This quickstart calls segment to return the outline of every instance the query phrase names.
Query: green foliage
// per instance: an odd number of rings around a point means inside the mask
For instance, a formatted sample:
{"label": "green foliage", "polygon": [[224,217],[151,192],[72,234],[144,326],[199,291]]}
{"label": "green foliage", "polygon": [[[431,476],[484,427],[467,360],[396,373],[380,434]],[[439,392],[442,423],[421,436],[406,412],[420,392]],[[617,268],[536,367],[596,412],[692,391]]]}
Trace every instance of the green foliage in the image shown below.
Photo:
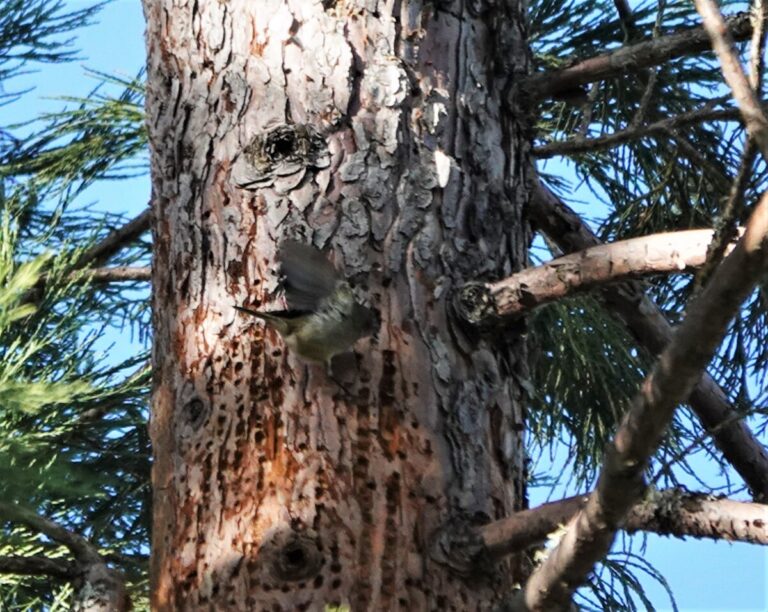
{"label": "green foliage", "polygon": [[[143,74],[128,80],[92,72],[102,83],[86,98],[60,98],[66,107],[21,126],[6,126],[0,137],[0,418],[0,496],[19,501],[88,538],[130,577],[139,610],[146,605],[145,560],[149,538],[149,445],[145,428],[149,375],[143,354],[112,366],[97,347],[107,327],[132,323],[143,336],[148,328],[146,291],[74,282],[71,275],[85,250],[124,219],[75,207],[74,199],[95,181],[127,178],[146,170],[146,136],[143,119]],[[602,451],[651,362],[591,296],[542,307],[529,321],[533,379],[529,423],[532,454],[546,452],[557,439],[566,445],[577,489],[590,485],[602,460]],[[661,136],[638,138],[622,146],[575,155],[571,161],[577,179],[598,203],[598,227],[604,241],[681,228],[712,226],[739,161],[742,130],[730,124],[709,121]],[[537,143],[595,137],[692,110],[713,100],[712,107],[725,107],[719,70],[710,54],[701,54],[598,83],[589,91],[589,104],[577,106],[561,101],[544,101],[537,110]],[[537,0],[531,3],[530,22],[536,69],[556,69],[612,49],[699,22],[688,0],[644,4],[634,10],[634,24],[621,23],[613,1]],[[63,2],[13,0],[0,4],[0,81],[19,73],[29,61],[65,61],[75,56],[59,36],[89,22],[99,6],[63,14]],[[746,380],[768,380],[768,293],[763,289],[746,305],[711,371],[737,404],[746,410],[768,396],[768,386],[752,397]],[[652,608],[637,577],[646,574],[664,584],[663,578],[638,555],[628,550],[611,555],[583,594],[595,609]],[[72,588],[43,578],[0,575],[0,609],[67,609]],[[692,474],[685,461],[692,451],[712,452],[684,416],[676,421],[659,457],[659,474],[675,483],[677,468]],[[0,553],[67,558],[70,552],[26,528],[4,521]],[[650,282],[648,287],[673,323],[680,319],[691,291],[688,283],[676,278]],[[140,241],[111,259],[117,264],[147,261],[148,243]],[[763,188],[767,168],[760,161],[747,188],[748,199]],[[563,194],[570,189],[569,181],[554,176],[549,183]],[[22,141],[11,134],[21,128],[33,130]]]}
{"label": "green foliage", "polygon": [[[91,71],[91,76],[99,79],[100,85],[86,98],[65,97],[59,98],[62,102],[75,104],[76,108],[66,108],[60,112],[44,114],[30,123],[42,127],[7,151],[4,159],[0,157],[0,175],[31,178],[31,184],[26,188],[45,189],[56,188],[65,189],[71,198],[95,181],[102,179],[112,180],[126,178],[146,173],[146,135],[143,119],[144,94],[142,70],[136,78],[130,80]],[[117,87],[120,92],[117,97],[100,92],[107,86]],[[22,126],[9,126],[13,129]]]}
{"label": "green foliage", "polygon": [[[95,4],[86,8],[69,12],[63,10],[65,5],[64,1],[38,0],[4,0],[0,6],[0,81],[5,81],[21,73],[29,62],[61,62],[75,59],[77,53],[70,48],[72,39],[61,39],[62,35],[89,24],[104,3]],[[18,97],[6,93],[0,100],[7,102]]]}
{"label": "green foliage", "polygon": [[[631,612],[642,610],[655,610],[653,603],[647,596],[640,577],[644,575],[662,586],[668,595],[673,612],[678,610],[671,589],[662,575],[639,554],[629,551],[609,554],[588,584],[576,598],[582,610],[600,612],[607,610],[620,610]],[[591,597],[585,596],[587,591]]]}
{"label": "green foliage", "polygon": [[[102,330],[89,330],[82,315],[94,308],[92,286],[73,282],[71,273],[83,250],[73,248],[20,263],[12,210],[1,210],[4,231],[0,254],[0,360],[0,469],[4,476],[0,484],[2,498],[19,501],[52,516],[65,527],[87,535],[105,554],[114,553],[130,560],[122,566],[140,580],[148,535],[149,461],[145,405],[149,376],[144,357],[136,357],[114,367],[100,366],[100,357],[94,346]],[[17,529],[0,537],[0,548],[13,549],[17,555],[33,550],[51,557],[63,554],[60,546],[44,540],[36,533]],[[32,603],[48,579],[5,576],[0,584],[0,600]]]}
{"label": "green foliage", "polygon": [[[661,134],[634,138],[625,144],[569,156],[568,162],[576,181],[545,174],[552,167],[540,162],[545,181],[568,202],[587,200],[597,233],[606,242],[664,231],[715,226],[739,166],[745,133],[738,123],[703,121]],[[652,361],[594,299],[581,297],[542,308],[531,317],[529,338],[532,354],[531,454],[535,459],[552,452],[552,440],[557,440],[571,467],[569,490],[582,491],[592,486],[606,445]],[[716,59],[708,52],[677,59],[653,69],[630,71],[585,88],[586,103],[546,99],[537,107],[537,144],[595,138],[702,108],[733,108]],[[531,6],[531,33],[537,69],[557,69],[628,44],[673,32],[700,22],[692,3],[680,0],[648,2],[634,9],[634,24],[622,24],[613,2],[583,2],[579,0],[537,0]],[[709,371],[746,416],[768,400],[768,304],[765,288],[754,293],[737,318]],[[725,475],[725,462],[689,414],[679,411],[653,466],[658,479],[671,486],[684,476],[699,482],[704,489],[712,490],[713,482],[702,482],[688,462],[696,453],[705,453],[712,465],[720,465],[728,492],[735,490]],[[652,609],[638,578],[642,573],[664,580],[639,557],[617,553],[604,562],[585,596],[594,609]],[[674,325],[682,319],[693,288],[688,280],[675,276],[647,281],[648,291]],[[755,165],[746,190],[747,209],[765,187],[766,167],[762,160]],[[744,10],[744,3],[720,3],[724,11]],[[765,429],[767,421],[763,415],[757,429]],[[551,486],[555,481],[536,476]],[[743,54],[747,43],[737,45]]]}
{"label": "green foliage", "polygon": [[[28,507],[71,531],[86,536],[106,558],[126,574],[136,609],[146,609],[146,569],[149,535],[149,442],[146,430],[149,379],[148,357],[143,351],[118,363],[105,352],[105,338],[128,321],[146,338],[148,323],[148,293],[134,285],[92,285],[73,273],[83,265],[85,252],[108,232],[124,223],[126,218],[78,207],[75,198],[96,180],[123,178],[146,170],[142,78],[122,79],[92,72],[101,83],[88,98],[62,98],[69,107],[22,125],[6,126],[0,141],[0,473],[0,496]],[[19,74],[28,61],[64,61],[75,58],[70,42],[58,36],[88,23],[102,5],[65,13],[62,1],[0,2],[0,80]],[[0,610],[69,610],[73,586],[50,577],[0,574]],[[0,515],[0,555],[43,556],[50,559],[72,559],[71,551],[33,530]],[[148,260],[148,242],[139,240],[111,259],[125,266]],[[11,135],[21,128],[29,134],[22,141]]]}
{"label": "green foliage", "polygon": [[632,350],[628,335],[617,322],[606,316],[600,305],[591,297],[578,297],[550,304],[537,310],[531,318],[529,338],[533,379],[532,409],[529,414],[529,430],[534,437],[537,447],[544,448],[557,438],[563,439],[572,453],[577,483],[584,485],[594,479],[596,469],[601,465],[604,449],[639,385],[650,360]]}
{"label": "green foliage", "polygon": [[[609,242],[632,236],[697,227],[714,226],[740,162],[743,131],[737,124],[701,121],[664,135],[638,137],[623,145],[574,155],[568,160],[579,183],[577,195],[563,177],[554,177],[551,186],[568,200],[589,198],[602,240]],[[647,356],[635,353],[631,342],[600,307],[581,301],[575,310],[570,303],[548,308],[533,316],[531,344],[539,348],[534,387],[541,390],[534,399],[534,430],[551,438],[558,429],[568,441],[582,484],[588,481],[601,460],[599,451],[647,368]],[[552,100],[541,103],[538,136],[541,142],[591,138],[684,113],[708,104],[713,108],[728,106],[719,66],[710,52],[671,61],[651,71],[638,70],[595,84],[588,102],[578,105]],[[691,3],[676,1],[645,4],[634,11],[635,23],[629,30],[621,24],[612,2],[594,3],[565,0],[540,0],[532,5],[532,37],[538,65],[558,68],[633,41],[652,38],[700,22]],[[755,292],[732,327],[732,331],[710,370],[736,405],[746,411],[768,397],[768,328],[765,290]],[[691,283],[673,277],[648,281],[648,290],[673,324],[680,321],[691,294]],[[679,420],[665,451],[674,454],[673,447],[686,448],[692,440],[704,441],[685,421]],[[747,202],[754,201],[765,182],[765,164],[758,163],[747,188]],[[586,373],[583,363],[591,363]]]}

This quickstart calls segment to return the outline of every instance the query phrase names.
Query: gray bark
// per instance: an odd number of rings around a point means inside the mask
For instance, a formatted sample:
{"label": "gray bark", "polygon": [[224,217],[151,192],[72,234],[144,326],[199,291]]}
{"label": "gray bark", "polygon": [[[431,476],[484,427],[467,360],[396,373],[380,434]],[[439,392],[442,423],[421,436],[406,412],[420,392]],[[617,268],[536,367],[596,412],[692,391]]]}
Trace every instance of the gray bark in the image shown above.
{"label": "gray bark", "polygon": [[[154,259],[153,282],[155,384],[151,430],[154,452],[153,606],[157,609],[320,609],[327,604],[348,604],[353,610],[487,608],[502,598],[504,586],[525,577],[513,562],[483,580],[465,580],[430,555],[432,534],[450,519],[471,523],[499,519],[524,505],[523,398],[520,382],[528,375],[520,327],[488,339],[458,325],[449,307],[451,291],[472,278],[502,278],[526,266],[527,230],[521,211],[529,193],[527,127],[519,124],[514,86],[528,70],[522,4],[446,6],[442,3],[300,2],[283,0],[177,3],[166,0],[144,0],[148,29],[147,117],[152,154]],[[334,383],[322,367],[300,363],[276,334],[237,314],[233,306],[279,307],[274,261],[279,242],[288,237],[323,248],[382,318],[377,335],[362,340],[333,363]]]}

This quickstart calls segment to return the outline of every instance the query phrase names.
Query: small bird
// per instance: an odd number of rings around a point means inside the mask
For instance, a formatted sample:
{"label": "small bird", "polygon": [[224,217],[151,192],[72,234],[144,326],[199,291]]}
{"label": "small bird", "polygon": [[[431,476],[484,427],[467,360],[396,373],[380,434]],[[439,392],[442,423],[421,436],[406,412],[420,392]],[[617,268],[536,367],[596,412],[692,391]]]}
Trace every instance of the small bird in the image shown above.
{"label": "small bird", "polygon": [[333,356],[346,351],[360,338],[372,333],[375,321],[374,312],[357,301],[351,286],[316,247],[293,241],[286,241],[281,245],[278,256],[282,278],[282,285],[288,309],[283,311],[257,311],[235,305],[236,310],[258,317],[281,334],[289,348],[306,361],[328,363]]}

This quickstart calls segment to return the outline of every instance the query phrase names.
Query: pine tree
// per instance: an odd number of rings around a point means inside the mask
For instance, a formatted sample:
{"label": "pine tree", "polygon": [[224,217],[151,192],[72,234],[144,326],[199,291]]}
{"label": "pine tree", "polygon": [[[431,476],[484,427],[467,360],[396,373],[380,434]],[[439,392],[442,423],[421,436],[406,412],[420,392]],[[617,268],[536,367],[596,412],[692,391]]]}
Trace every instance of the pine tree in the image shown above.
{"label": "pine tree", "polygon": [[[655,571],[613,538],[618,529],[766,543],[764,502],[768,493],[768,456],[762,442],[766,355],[764,271],[766,264],[765,120],[759,107],[765,20],[762,3],[720,25],[706,0],[629,6],[625,3],[542,0],[532,3],[414,3],[401,12],[346,3],[200,3],[184,7],[144,0],[148,23],[147,126],[143,126],[144,74],[131,82],[99,74],[120,93],[93,92],[21,139],[7,126],[0,154],[3,185],[0,314],[0,458],[4,461],[0,607],[120,607],[128,597],[141,609],[149,593],[156,609],[200,608],[484,609],[493,605],[552,610],[567,606],[577,586],[579,602],[597,609],[633,609],[648,605],[638,575]],[[326,368],[298,361],[279,337],[232,307],[273,308],[280,304],[277,254],[287,238],[320,246],[381,319],[380,329]],[[106,368],[94,347],[105,326],[129,322],[148,334],[147,300],[125,283],[146,282],[149,212],[130,222],[77,210],[76,199],[89,184],[134,172],[148,141],[152,162],[154,348],[152,586],[146,586],[150,519],[146,355]],[[58,2],[4,3],[0,32],[0,75],[6,80],[28,62],[68,60],[59,36],[87,23],[97,9],[66,13]],[[526,487],[557,484],[526,466],[557,444],[565,444],[570,488],[584,494],[526,511]],[[724,483],[701,478],[689,461],[697,454],[739,476]],[[565,204],[582,196],[599,205],[591,225]],[[733,65],[726,29],[748,67],[748,79]],[[533,552],[549,537],[560,544],[549,556]],[[746,489],[756,503],[715,498],[712,491],[736,498]],[[680,488],[691,477],[702,483],[700,493]],[[18,31],[32,32],[20,54]],[[581,186],[557,176],[567,167]]]}

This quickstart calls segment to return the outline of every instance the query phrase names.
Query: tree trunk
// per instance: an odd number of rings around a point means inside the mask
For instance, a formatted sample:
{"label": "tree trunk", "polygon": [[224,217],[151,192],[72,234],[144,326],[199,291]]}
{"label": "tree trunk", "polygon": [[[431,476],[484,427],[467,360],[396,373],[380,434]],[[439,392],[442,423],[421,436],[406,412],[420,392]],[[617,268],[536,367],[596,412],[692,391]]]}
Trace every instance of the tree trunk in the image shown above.
{"label": "tree trunk", "polygon": [[[232,1],[144,0],[148,46],[147,116],[152,154],[154,241],[153,289],[155,382],[152,417],[154,508],[152,591],[154,609],[318,610],[327,605],[348,605],[354,610],[489,609],[526,570],[518,562],[467,580],[462,562],[435,549],[436,530],[499,519],[525,506],[524,415],[522,388],[528,374],[520,328],[484,335],[456,324],[450,297],[465,281],[501,279],[525,266],[528,232],[522,209],[530,191],[527,133],[514,86],[528,70],[523,3]],[[234,305],[279,309],[275,256],[281,240],[288,237],[323,248],[346,277],[366,291],[368,303],[382,315],[379,330],[334,360],[332,371],[300,361],[274,332],[235,311]]]}

